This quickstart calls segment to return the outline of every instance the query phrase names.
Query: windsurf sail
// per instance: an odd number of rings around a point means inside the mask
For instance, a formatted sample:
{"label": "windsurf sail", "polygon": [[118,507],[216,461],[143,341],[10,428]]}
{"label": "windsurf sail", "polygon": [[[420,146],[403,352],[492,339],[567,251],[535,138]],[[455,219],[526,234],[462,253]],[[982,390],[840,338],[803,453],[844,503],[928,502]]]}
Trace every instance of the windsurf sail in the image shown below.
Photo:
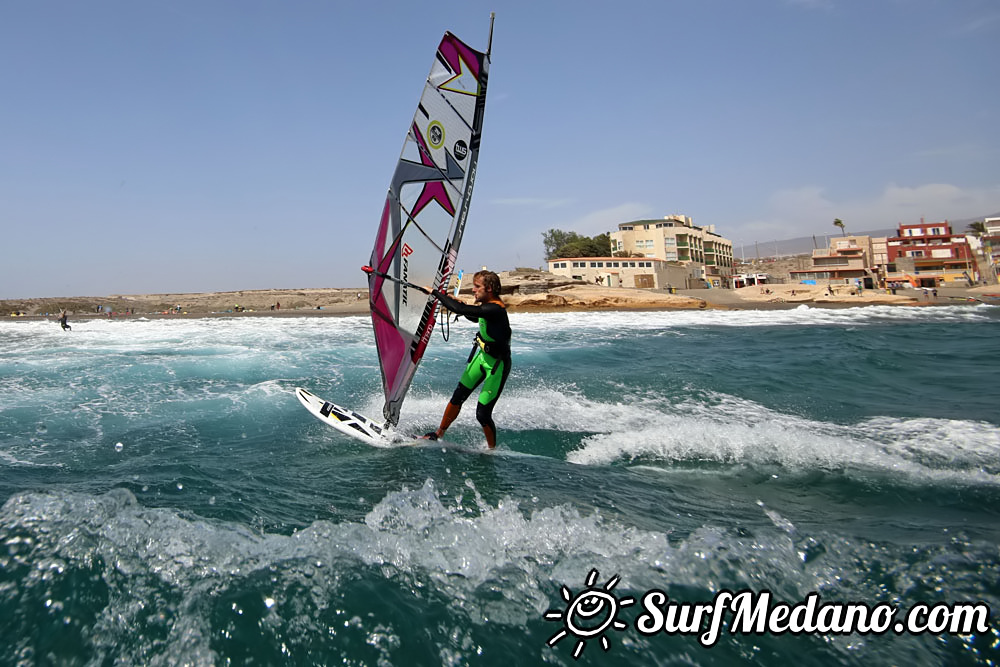
{"label": "windsurf sail", "polygon": [[397,425],[402,403],[434,329],[437,301],[414,287],[428,286],[447,291],[466,224],[475,177],[483,123],[493,23],[492,13],[487,52],[477,52],[448,31],[442,38],[388,189],[370,263],[369,280],[370,307],[385,396],[383,414],[388,424]]}

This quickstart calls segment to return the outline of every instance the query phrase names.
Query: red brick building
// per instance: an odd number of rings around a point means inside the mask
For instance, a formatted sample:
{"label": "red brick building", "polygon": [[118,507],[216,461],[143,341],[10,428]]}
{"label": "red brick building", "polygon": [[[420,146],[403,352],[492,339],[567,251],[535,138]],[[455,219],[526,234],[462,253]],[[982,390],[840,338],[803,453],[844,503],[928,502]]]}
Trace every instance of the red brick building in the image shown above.
{"label": "red brick building", "polygon": [[963,234],[954,234],[948,221],[927,223],[922,220],[919,224],[899,224],[898,235],[887,239],[887,255],[888,269],[886,279],[890,281],[910,282],[922,287],[936,287],[946,283],[965,283],[976,278],[975,262],[971,248]]}

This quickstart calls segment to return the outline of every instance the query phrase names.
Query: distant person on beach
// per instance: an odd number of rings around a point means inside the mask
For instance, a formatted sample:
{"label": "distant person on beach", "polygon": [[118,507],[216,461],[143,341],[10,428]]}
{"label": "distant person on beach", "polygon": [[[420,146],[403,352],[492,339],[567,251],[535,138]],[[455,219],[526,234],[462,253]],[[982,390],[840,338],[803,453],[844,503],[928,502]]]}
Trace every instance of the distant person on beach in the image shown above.
{"label": "distant person on beach", "polygon": [[463,404],[477,387],[482,384],[477,403],[476,419],[481,424],[489,449],[496,447],[496,427],[492,417],[493,410],[502,392],[511,368],[511,330],[505,304],[500,298],[501,286],[500,280],[496,273],[484,270],[476,273],[473,279],[473,295],[477,305],[466,305],[437,290],[429,291],[445,308],[479,324],[479,331],[466,368],[452,397],[446,407],[438,429],[428,433],[423,437],[432,441],[441,438],[459,414]]}
{"label": "distant person on beach", "polygon": [[59,322],[63,330],[71,330],[71,326],[68,323],[68,315],[66,310],[63,310],[59,319]]}

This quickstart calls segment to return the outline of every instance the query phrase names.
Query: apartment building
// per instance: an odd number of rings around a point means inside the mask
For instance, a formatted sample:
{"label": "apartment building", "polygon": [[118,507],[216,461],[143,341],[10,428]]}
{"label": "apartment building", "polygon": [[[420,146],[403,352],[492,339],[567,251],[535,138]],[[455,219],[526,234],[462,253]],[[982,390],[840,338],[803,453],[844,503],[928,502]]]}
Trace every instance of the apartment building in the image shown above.
{"label": "apartment building", "polygon": [[716,233],[713,225],[702,227],[694,225],[691,217],[682,215],[671,215],[657,220],[644,220],[618,224],[618,230],[610,233],[613,254],[625,253],[672,262],[678,262],[689,268],[696,279],[715,287],[732,287],[733,255],[732,242]]}
{"label": "apartment building", "polygon": [[792,281],[799,282],[809,280],[821,283],[854,283],[860,281],[864,287],[871,289],[883,285],[880,276],[884,273],[887,262],[887,237],[871,237],[863,234],[831,238],[829,248],[813,250],[810,268],[789,271]]}
{"label": "apartment building", "polygon": [[889,281],[909,282],[915,286],[924,287],[935,287],[950,283],[962,285],[978,280],[978,274],[970,245],[963,234],[954,234],[948,221],[929,223],[922,221],[918,224],[899,224],[897,236],[887,238],[888,264],[885,279]]}

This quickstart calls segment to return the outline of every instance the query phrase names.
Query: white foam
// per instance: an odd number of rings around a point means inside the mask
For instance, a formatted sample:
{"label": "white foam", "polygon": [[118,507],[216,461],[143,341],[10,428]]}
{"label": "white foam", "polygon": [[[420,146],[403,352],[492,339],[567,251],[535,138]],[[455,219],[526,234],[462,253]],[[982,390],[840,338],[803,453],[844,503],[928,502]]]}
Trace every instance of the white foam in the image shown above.
{"label": "white foam", "polygon": [[[671,405],[660,394],[622,394],[610,402],[586,397],[575,386],[540,382],[530,386],[508,387],[493,416],[499,427],[506,432],[534,430],[584,434],[579,448],[567,453],[568,462],[591,465],[698,462],[758,466],[781,466],[798,471],[823,470],[863,474],[871,472],[887,473],[912,482],[923,482],[1000,485],[1000,427],[984,422],[927,418],[874,417],[854,424],[829,423],[777,412],[755,402],[713,392]],[[449,394],[413,392],[408,398],[402,430],[415,433],[436,427]],[[479,445],[483,437],[473,409],[464,409],[447,436],[460,444]],[[360,411],[370,416],[381,411],[381,395],[373,393]]]}
{"label": "white foam", "polygon": [[825,470],[890,473],[913,481],[949,483],[1000,485],[1000,429],[992,424],[957,420],[880,417],[853,424],[833,424],[775,412],[752,402],[732,397],[714,396],[710,403],[690,401],[671,407],[649,399],[605,407],[603,414],[608,414],[616,428],[600,427],[597,434],[585,437],[580,448],[568,454],[569,462],[603,466],[617,461],[646,462],[712,461],[718,463],[769,466],[777,465],[800,471]]}
{"label": "white foam", "polygon": [[872,306],[845,308],[811,308],[804,305],[793,309],[769,310],[687,310],[550,313],[513,313],[510,318],[518,340],[523,334],[543,336],[554,329],[572,331],[586,336],[589,332],[608,332],[616,330],[656,330],[668,327],[682,328],[708,326],[742,327],[759,326],[859,326],[878,323],[905,322],[966,322],[989,321],[991,310],[998,307],[989,305],[967,306],[907,307],[897,306]]}
{"label": "white foam", "polygon": [[[80,320],[71,332],[63,332],[54,321],[0,321],[0,354],[25,355],[70,350],[109,353],[141,350],[148,353],[204,349],[228,352],[240,349],[254,349],[262,344],[272,348],[312,347],[319,340],[332,347],[343,345],[373,347],[369,317],[353,316],[333,318],[267,318],[263,317],[184,319],[102,319]],[[863,326],[874,323],[988,321],[995,306],[981,304],[976,306],[913,307],[877,306],[837,309],[801,307],[787,310],[689,310],[550,313],[511,313],[511,319],[516,332],[515,345],[529,346],[548,339],[554,330],[573,332],[577,337],[596,333],[613,337],[616,331],[658,331],[707,326],[743,327],[752,326]],[[463,321],[452,326],[453,336],[471,335],[474,326]]]}

